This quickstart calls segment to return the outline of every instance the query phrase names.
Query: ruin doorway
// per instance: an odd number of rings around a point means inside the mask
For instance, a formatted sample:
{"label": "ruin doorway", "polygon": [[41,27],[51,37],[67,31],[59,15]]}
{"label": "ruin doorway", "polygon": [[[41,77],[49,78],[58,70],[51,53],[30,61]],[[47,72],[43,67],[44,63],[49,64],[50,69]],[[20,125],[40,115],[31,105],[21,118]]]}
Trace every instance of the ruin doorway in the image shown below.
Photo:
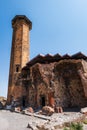
{"label": "ruin doorway", "polygon": [[45,96],[41,96],[41,105],[42,107],[45,106]]}
{"label": "ruin doorway", "polygon": [[26,105],[26,97],[23,97],[22,100],[22,106],[25,107]]}

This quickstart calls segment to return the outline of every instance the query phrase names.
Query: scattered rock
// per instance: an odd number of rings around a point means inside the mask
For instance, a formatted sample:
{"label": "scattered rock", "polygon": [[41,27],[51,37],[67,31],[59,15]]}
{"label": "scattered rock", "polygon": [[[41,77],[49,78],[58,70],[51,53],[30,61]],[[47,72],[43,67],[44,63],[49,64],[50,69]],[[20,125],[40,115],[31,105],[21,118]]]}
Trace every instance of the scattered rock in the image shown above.
{"label": "scattered rock", "polygon": [[58,113],[63,113],[63,111],[62,107],[55,107],[55,112]]}
{"label": "scattered rock", "polygon": [[25,113],[26,112],[34,113],[34,111],[32,107],[27,107],[29,108],[25,109]]}
{"label": "scattered rock", "polygon": [[8,100],[4,97],[0,97],[0,109],[3,109],[6,105],[6,100]]}
{"label": "scattered rock", "polygon": [[87,114],[87,107],[83,108],[81,108],[81,113],[86,114]]}
{"label": "scattered rock", "polygon": [[15,112],[21,112],[22,111],[21,107],[15,107]]}
{"label": "scattered rock", "polygon": [[[87,118],[87,116],[79,112],[69,112],[57,113],[53,113],[53,115],[49,117],[44,115],[39,115],[35,113],[34,114],[36,115],[32,116],[25,115],[14,113],[9,112],[11,111],[2,110],[0,113],[0,121],[3,121],[1,120],[6,119],[7,122],[8,120],[8,124],[10,123],[8,130],[16,130],[14,129],[23,130],[56,130],[54,129],[58,130],[62,130],[63,127],[68,126],[70,126],[68,125],[72,122],[78,122],[78,121],[80,122],[83,117],[83,120],[86,116]],[[1,125],[3,129],[3,123],[1,123],[0,126],[1,129]],[[46,118],[48,118],[51,120],[46,120]],[[33,114],[31,113],[30,113],[31,115]],[[86,130],[87,130],[87,128],[85,129]]]}
{"label": "scattered rock", "polygon": [[42,114],[42,110],[40,110],[36,113],[38,114]]}
{"label": "scattered rock", "polygon": [[23,110],[22,109],[21,114],[25,114],[25,111]]}
{"label": "scattered rock", "polygon": [[28,124],[27,128],[31,128],[29,129],[34,130],[30,124],[28,122]]}
{"label": "scattered rock", "polygon": [[54,113],[54,109],[49,106],[44,106],[42,109],[42,114],[44,114],[50,116]]}

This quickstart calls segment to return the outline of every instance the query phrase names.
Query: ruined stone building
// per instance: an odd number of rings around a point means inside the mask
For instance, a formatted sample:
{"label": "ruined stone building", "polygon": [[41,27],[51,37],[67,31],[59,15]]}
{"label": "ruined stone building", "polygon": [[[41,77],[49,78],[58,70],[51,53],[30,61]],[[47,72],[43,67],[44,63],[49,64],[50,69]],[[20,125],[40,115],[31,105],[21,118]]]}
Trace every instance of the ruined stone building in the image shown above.
{"label": "ruined stone building", "polygon": [[52,106],[57,105],[55,106],[70,107],[82,107],[87,105],[87,56],[81,53],[80,52],[71,56],[67,54],[62,56],[59,54],[53,55],[53,56],[49,54],[45,55],[39,55],[34,58],[31,60],[29,60],[29,56],[30,40],[30,31],[32,28],[32,23],[26,16],[20,15],[18,15],[13,18],[12,22],[13,32],[12,45],[11,54],[10,65],[9,76],[8,91],[7,104],[11,104],[12,100],[16,100],[20,102],[22,106],[30,106],[36,108],[41,107],[47,105]]}

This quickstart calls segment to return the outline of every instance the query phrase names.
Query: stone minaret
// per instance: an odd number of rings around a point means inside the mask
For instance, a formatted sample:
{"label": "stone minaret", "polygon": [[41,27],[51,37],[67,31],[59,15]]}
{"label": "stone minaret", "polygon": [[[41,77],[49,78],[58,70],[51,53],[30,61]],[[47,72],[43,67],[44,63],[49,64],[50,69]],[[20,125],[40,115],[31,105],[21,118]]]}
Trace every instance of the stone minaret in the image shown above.
{"label": "stone minaret", "polygon": [[17,78],[17,77],[21,71],[21,69],[25,66],[29,59],[30,53],[30,39],[29,34],[30,36],[29,32],[32,28],[32,23],[26,16],[22,15],[18,15],[14,17],[12,21],[13,34],[12,43],[11,54],[10,63],[9,78],[8,89],[8,93],[7,102],[10,103],[11,101],[11,97],[14,96],[15,96],[15,92],[13,92],[17,90],[13,88],[16,86],[15,85],[15,81]]}

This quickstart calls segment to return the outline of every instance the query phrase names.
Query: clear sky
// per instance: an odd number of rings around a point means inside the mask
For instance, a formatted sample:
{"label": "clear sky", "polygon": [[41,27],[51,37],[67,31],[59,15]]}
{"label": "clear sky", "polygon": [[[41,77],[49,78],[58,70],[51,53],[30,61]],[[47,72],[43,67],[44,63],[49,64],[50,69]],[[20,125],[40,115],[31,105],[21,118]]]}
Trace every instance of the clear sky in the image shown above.
{"label": "clear sky", "polygon": [[71,55],[80,51],[87,55],[87,0],[0,0],[0,95],[2,96],[6,96],[7,94],[8,79],[9,71],[10,56],[12,37],[12,32],[11,21],[15,15],[25,15],[32,21],[33,25],[30,35],[30,51],[31,59],[40,53],[45,54],[50,53],[54,55],[54,54],[59,53],[63,55],[67,53]]}

